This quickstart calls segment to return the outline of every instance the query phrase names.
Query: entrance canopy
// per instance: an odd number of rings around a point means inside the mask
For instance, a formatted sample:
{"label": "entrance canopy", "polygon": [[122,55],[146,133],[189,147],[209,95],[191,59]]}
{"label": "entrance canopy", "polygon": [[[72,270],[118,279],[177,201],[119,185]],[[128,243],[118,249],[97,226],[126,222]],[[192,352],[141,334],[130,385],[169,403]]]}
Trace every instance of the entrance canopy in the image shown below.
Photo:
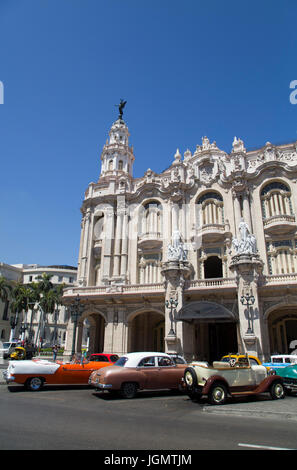
{"label": "entrance canopy", "polygon": [[237,322],[235,315],[229,310],[225,307],[221,305],[214,302],[203,301],[193,302],[186,305],[178,311],[176,319],[178,321],[186,321],[193,322],[191,321],[206,322]]}

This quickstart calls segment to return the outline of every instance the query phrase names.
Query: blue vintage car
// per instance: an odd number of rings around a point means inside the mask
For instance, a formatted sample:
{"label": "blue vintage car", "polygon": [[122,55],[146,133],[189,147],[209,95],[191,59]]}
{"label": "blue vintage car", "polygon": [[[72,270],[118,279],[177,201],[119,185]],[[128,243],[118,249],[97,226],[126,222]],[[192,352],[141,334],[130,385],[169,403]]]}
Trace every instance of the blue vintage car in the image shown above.
{"label": "blue vintage car", "polygon": [[269,367],[274,369],[277,368],[286,367],[290,365],[297,364],[297,355],[281,354],[277,355],[272,355],[271,357],[271,361],[269,362],[263,362],[264,367]]}
{"label": "blue vintage car", "polygon": [[293,364],[286,367],[275,367],[273,368],[276,374],[283,378],[283,382],[285,389],[288,395],[289,394],[293,392],[297,392],[297,364]]}

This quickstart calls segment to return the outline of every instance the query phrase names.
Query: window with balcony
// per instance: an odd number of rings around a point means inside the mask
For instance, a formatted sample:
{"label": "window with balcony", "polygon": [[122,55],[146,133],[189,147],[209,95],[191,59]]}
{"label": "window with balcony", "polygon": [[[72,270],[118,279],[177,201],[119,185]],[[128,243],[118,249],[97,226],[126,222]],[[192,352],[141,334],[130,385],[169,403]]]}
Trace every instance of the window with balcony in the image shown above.
{"label": "window with balcony", "polygon": [[285,184],[281,182],[277,181],[273,181],[264,186],[261,192],[262,212],[264,220],[268,221],[269,219],[276,218],[280,216],[286,216],[294,218],[294,214],[292,206],[291,197],[291,192],[289,187]]}
{"label": "window with balcony", "polygon": [[201,195],[197,201],[197,218],[198,226],[213,225],[224,225],[224,211],[223,198],[219,193],[215,192],[208,192]]}
{"label": "window with balcony", "polygon": [[152,201],[142,206],[140,211],[139,228],[139,235],[140,239],[147,237],[153,239],[158,239],[161,237],[162,229],[162,205],[156,201]]}

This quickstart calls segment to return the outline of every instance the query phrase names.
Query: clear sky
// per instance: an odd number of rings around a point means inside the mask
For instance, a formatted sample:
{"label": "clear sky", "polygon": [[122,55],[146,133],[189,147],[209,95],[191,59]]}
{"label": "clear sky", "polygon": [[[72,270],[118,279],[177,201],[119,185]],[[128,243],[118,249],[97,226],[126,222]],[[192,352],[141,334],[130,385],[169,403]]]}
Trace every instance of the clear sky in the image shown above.
{"label": "clear sky", "polygon": [[86,188],[91,181],[97,182],[100,171],[100,155],[111,125],[118,117],[116,105],[122,98],[128,101],[123,114],[131,135],[130,140],[135,152],[134,176],[141,177],[148,167],[159,173],[169,166],[177,149],[183,154],[188,147],[192,153],[205,135],[223,150],[230,152],[234,136],[241,137],[247,149],[262,147],[268,140],[274,144],[297,141],[297,106],[290,103],[290,82],[297,79],[297,0],[182,0],[0,0],[0,79],[4,87],[4,104],[0,104],[1,208],[0,261],[11,264],[19,263],[60,264],[77,265],[80,238],[81,206]]}

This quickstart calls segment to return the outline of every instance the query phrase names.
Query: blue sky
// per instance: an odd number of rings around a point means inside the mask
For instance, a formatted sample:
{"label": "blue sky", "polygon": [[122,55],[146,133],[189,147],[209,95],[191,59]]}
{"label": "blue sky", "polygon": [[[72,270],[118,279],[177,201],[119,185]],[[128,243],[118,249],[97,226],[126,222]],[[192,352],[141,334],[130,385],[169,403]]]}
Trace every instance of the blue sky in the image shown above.
{"label": "blue sky", "polygon": [[135,153],[134,176],[141,177],[148,167],[159,173],[169,166],[178,147],[182,153],[188,148],[193,152],[205,134],[224,151],[230,152],[234,136],[241,137],[248,149],[262,146],[268,141],[275,143],[294,142],[297,138],[297,106],[289,103],[290,82],[297,79],[297,4],[295,0],[265,0],[257,1],[225,0],[0,0],[0,80],[4,86],[4,104],[0,104],[1,206],[0,261],[11,264],[17,263],[60,264],[77,265],[81,217],[80,210],[85,190],[91,181],[97,182],[100,171],[100,155],[111,125],[118,118],[116,105],[122,97],[127,101],[124,118],[129,128]]}

